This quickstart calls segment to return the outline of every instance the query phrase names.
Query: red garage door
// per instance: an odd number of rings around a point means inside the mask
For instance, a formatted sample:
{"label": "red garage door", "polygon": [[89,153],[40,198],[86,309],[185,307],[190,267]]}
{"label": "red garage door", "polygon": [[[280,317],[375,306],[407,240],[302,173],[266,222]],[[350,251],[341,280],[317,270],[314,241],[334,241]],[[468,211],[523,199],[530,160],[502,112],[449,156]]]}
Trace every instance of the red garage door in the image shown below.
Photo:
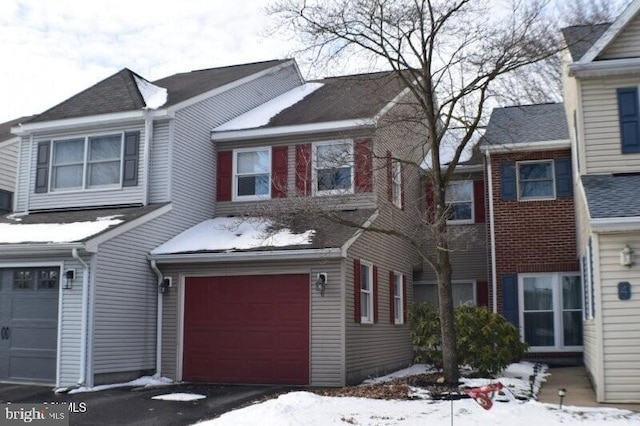
{"label": "red garage door", "polygon": [[304,385],[309,383],[309,275],[263,275],[258,276],[207,277],[187,278],[185,288],[183,379],[187,381],[196,381],[228,383],[291,384]]}

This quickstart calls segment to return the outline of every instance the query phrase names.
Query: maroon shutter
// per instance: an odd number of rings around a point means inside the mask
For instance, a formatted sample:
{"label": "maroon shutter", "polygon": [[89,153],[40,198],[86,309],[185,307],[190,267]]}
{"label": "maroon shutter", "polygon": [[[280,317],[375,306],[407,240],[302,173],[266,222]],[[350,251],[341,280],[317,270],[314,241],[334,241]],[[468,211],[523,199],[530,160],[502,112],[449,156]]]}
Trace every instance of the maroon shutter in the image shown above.
{"label": "maroon shutter", "polygon": [[475,223],[483,223],[486,221],[485,208],[485,196],[484,181],[473,181],[474,201],[474,207]]}
{"label": "maroon shutter", "polygon": [[482,306],[489,307],[489,301],[488,282],[484,281],[478,281],[477,284],[476,290],[477,302],[477,306]]}
{"label": "maroon shutter", "polygon": [[379,309],[378,308],[378,270],[377,266],[373,266],[373,315],[374,323],[378,323],[379,319],[378,314]]}
{"label": "maroon shutter", "polygon": [[407,308],[408,304],[407,297],[407,279],[406,275],[402,275],[402,288],[403,316],[403,323],[407,322],[408,315]]}
{"label": "maroon shutter", "polygon": [[435,212],[434,193],[432,184],[427,184],[425,188],[425,205],[428,223],[433,223],[435,219]]}
{"label": "maroon shutter", "polygon": [[360,282],[360,275],[361,273],[360,262],[358,259],[354,259],[354,320],[357,324],[361,322],[360,292],[361,283]]}
{"label": "maroon shutter", "polygon": [[405,208],[405,177],[404,168],[402,164],[401,164],[400,168],[401,178],[401,189],[400,187],[401,195],[401,209],[404,210]]}
{"label": "maroon shutter", "polygon": [[387,193],[389,202],[393,202],[393,170],[392,153],[388,150],[386,155],[387,177]]}
{"label": "maroon shutter", "polygon": [[390,323],[393,324],[395,323],[395,295],[394,290],[395,292],[394,281],[394,273],[393,271],[389,271],[389,277],[390,299]]}
{"label": "maroon shutter", "polygon": [[296,186],[298,195],[311,195],[311,144],[300,144],[296,146]]}
{"label": "maroon shutter", "polygon": [[365,139],[363,140],[356,140],[354,146],[355,162],[355,192],[372,192],[372,164],[371,139]]}
{"label": "maroon shutter", "polygon": [[217,201],[230,201],[232,198],[232,158],[233,152],[229,150],[230,151],[218,151],[217,158],[217,186],[216,190],[217,194]]}
{"label": "maroon shutter", "polygon": [[287,145],[282,147],[272,147],[272,183],[271,194],[272,198],[285,198],[287,195],[288,150],[288,149]]}

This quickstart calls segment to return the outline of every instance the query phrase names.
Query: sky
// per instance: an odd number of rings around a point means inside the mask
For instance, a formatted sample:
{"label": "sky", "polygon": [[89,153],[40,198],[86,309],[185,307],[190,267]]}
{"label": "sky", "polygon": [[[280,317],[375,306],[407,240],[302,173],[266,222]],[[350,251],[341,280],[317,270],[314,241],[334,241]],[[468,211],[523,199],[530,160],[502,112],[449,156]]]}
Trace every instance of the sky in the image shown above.
{"label": "sky", "polygon": [[[146,0],[0,0],[0,55],[3,59],[0,68],[0,123],[22,116],[40,113],[126,67],[152,81],[176,73],[229,65],[292,57],[295,48],[293,39],[282,35],[270,36],[268,28],[274,25],[264,8],[275,0],[190,0],[168,1]],[[308,70],[299,62],[304,76],[308,77]],[[491,0],[492,6],[508,0]]]}

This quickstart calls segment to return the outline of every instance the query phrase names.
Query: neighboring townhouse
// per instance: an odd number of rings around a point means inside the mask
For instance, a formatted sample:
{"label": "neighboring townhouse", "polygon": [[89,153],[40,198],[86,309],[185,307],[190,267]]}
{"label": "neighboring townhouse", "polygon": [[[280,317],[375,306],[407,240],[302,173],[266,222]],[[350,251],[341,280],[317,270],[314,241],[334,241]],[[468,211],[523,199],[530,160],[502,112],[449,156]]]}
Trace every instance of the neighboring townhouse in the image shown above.
{"label": "neighboring townhouse", "polygon": [[414,220],[420,217],[420,174],[414,165],[422,163],[424,133],[401,118],[411,109],[408,91],[397,76],[390,72],[329,78],[304,84],[213,130],[211,138],[217,149],[217,161],[209,166],[216,171],[216,217],[201,223],[153,250],[151,257],[173,284],[163,303],[163,374],[176,380],[251,383],[278,383],[320,386],[341,386],[411,364],[412,356],[407,310],[412,301],[413,270],[421,263],[410,243],[392,232],[408,235],[415,231]]}
{"label": "neighboring townhouse", "polygon": [[[448,221],[451,247],[451,260],[453,271],[453,293],[454,305],[469,304],[480,306],[489,306],[487,238],[485,195],[486,189],[484,174],[484,160],[477,144],[481,135],[472,139],[463,153],[456,168],[454,176],[447,189],[445,197],[446,203],[451,209],[451,215]],[[415,302],[428,301],[435,307],[439,306],[436,275],[432,268],[425,262],[424,266],[414,277],[414,298]],[[457,129],[451,129],[445,137],[440,152],[441,161],[446,166],[453,156],[454,149],[461,137]],[[433,191],[428,175],[431,158],[429,153],[425,162],[425,198],[428,217],[433,218]]]}
{"label": "neighboring townhouse", "polygon": [[567,44],[563,71],[566,113],[569,119],[574,156],[578,254],[582,267],[584,304],[584,360],[599,402],[640,402],[640,270],[638,253],[640,249],[640,105],[638,93],[640,82],[640,1],[634,0],[612,24],[572,27],[562,30]]}
{"label": "neighboring townhouse", "polygon": [[150,251],[175,235],[215,214],[215,148],[209,130],[303,83],[294,60],[281,60],[210,69],[174,75],[152,83],[126,68],[39,115],[19,122],[11,130],[18,138],[18,165],[13,214],[0,218],[0,322],[3,343],[0,347],[0,380],[52,384],[59,388],[126,380],[147,373],[161,373],[157,323],[162,277],[147,256]]}
{"label": "neighboring townhouse", "polygon": [[27,120],[29,117],[23,117],[0,124],[0,214],[4,214],[12,211],[13,207],[13,195],[15,191],[16,183],[18,148],[19,138],[11,133],[11,128],[20,122]]}
{"label": "neighboring townhouse", "polygon": [[494,109],[482,141],[487,173],[488,193],[487,204],[489,223],[489,272],[492,302],[491,306],[519,328],[521,337],[529,346],[528,357],[555,363],[579,363],[582,356],[582,301],[580,267],[576,253],[574,209],[570,141],[563,104],[539,104]]}

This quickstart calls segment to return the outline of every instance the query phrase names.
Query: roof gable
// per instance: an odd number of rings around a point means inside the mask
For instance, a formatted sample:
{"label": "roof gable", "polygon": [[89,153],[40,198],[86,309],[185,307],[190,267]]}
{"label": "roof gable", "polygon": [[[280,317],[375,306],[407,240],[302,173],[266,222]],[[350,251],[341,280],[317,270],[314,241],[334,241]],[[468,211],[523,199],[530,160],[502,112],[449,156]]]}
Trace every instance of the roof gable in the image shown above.
{"label": "roof gable", "polygon": [[636,16],[640,10],[640,0],[633,0],[622,13],[607,29],[602,35],[587,51],[580,60],[580,62],[584,63],[593,61],[607,49],[612,43],[624,30],[627,26]]}
{"label": "roof gable", "polygon": [[610,23],[602,23],[604,24],[588,25],[580,25],[568,27],[561,30],[568,49],[574,62],[579,61],[585,54],[600,38],[611,25]]}
{"label": "roof gable", "polygon": [[114,113],[138,110],[145,107],[144,99],[140,93],[134,78],[135,73],[125,68],[55,106],[33,118],[30,123],[40,122]]}

